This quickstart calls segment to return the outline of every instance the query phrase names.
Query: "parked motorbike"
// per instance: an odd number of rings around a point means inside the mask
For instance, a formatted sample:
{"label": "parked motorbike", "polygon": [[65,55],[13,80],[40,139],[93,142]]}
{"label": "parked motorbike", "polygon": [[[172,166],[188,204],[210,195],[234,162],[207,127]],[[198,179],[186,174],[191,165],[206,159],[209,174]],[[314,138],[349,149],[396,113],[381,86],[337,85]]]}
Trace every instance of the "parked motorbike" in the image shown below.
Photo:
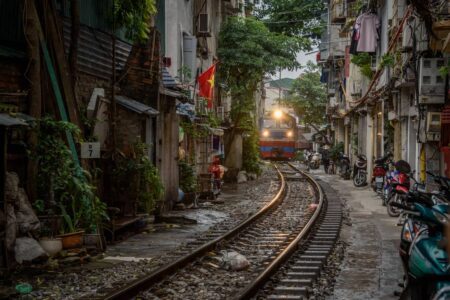
{"label": "parked motorbike", "polygon": [[439,187],[438,191],[428,193],[424,192],[424,186],[416,181],[412,190],[408,192],[405,203],[401,204],[397,203],[392,204],[403,210],[403,214],[407,216],[401,232],[401,239],[399,252],[406,275],[407,274],[401,299],[431,299],[434,294],[434,299],[450,299],[445,297],[449,295],[448,290],[450,283],[448,279],[450,275],[448,265],[448,259],[446,255],[445,248],[446,241],[443,236],[443,231],[444,225],[450,221],[448,214],[450,211],[449,200],[450,202],[450,180],[444,177],[438,176],[428,172],[433,178]]}
{"label": "parked motorbike", "polygon": [[399,160],[399,161],[395,163],[395,171],[389,174],[393,174],[391,179],[386,180],[389,184],[387,197],[386,203],[388,215],[392,217],[398,217],[401,212],[397,207],[392,205],[394,203],[404,203],[405,200],[410,188],[410,179],[411,169],[409,163],[403,160]]}
{"label": "parked motorbike", "polygon": [[354,164],[353,167],[353,180],[354,186],[359,187],[361,187],[367,184],[367,159],[365,155],[357,155],[357,159]]}
{"label": "parked motorbike", "polygon": [[415,216],[423,226],[412,237],[405,228],[402,231],[402,240],[406,239],[410,241],[408,256],[402,259],[407,274],[401,299],[430,299],[435,295],[438,290],[446,286],[450,286],[448,279],[450,276],[450,271],[447,254],[445,250],[446,243],[443,232],[445,224],[450,223],[449,214],[450,211],[448,203],[440,204],[436,204],[416,201],[415,203],[404,205],[395,203],[394,205],[406,211],[410,215]]}
{"label": "parked motorbike", "polygon": [[350,161],[349,157],[343,153],[340,153],[339,156],[339,175],[345,180],[351,179],[350,178],[351,172]]}
{"label": "parked motorbike", "polygon": [[388,153],[383,157],[376,159],[374,163],[375,163],[372,173],[372,180],[371,184],[374,191],[378,193],[380,195],[382,195],[384,183],[385,182],[384,178],[389,167],[391,160],[391,153]]}
{"label": "parked motorbike", "polygon": [[320,167],[320,163],[321,159],[320,158],[320,154],[317,152],[316,152],[311,155],[308,165],[310,169],[318,169]]}

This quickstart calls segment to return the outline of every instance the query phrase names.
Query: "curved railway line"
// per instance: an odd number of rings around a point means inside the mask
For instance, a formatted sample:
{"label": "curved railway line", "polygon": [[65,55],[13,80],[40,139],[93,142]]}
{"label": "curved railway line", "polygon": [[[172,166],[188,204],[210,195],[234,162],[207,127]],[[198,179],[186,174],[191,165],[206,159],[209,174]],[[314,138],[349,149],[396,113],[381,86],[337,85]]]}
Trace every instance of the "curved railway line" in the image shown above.
{"label": "curved railway line", "polygon": [[[253,297],[260,299],[301,299],[308,296],[309,287],[318,275],[338,237],[342,218],[341,204],[337,201],[328,202],[321,187],[312,177],[289,164],[280,164],[277,168],[280,184],[279,190],[273,199],[256,213],[232,229],[204,244],[188,254],[138,280],[97,299],[177,299],[249,299]],[[250,267],[241,271],[230,271],[221,267],[220,252],[235,251],[245,256],[250,261]],[[283,266],[283,272],[279,269]]]}

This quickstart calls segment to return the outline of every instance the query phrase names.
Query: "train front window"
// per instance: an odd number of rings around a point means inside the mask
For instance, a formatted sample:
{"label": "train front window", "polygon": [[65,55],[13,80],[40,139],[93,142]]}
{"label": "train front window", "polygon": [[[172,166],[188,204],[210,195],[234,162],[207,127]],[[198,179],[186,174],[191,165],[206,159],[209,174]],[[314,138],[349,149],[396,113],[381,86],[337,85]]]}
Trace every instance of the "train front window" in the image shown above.
{"label": "train front window", "polygon": [[292,128],[292,120],[280,120],[280,128],[283,129],[287,129]]}
{"label": "train front window", "polygon": [[264,119],[264,122],[263,127],[266,128],[275,128],[276,126],[276,121],[272,119]]}

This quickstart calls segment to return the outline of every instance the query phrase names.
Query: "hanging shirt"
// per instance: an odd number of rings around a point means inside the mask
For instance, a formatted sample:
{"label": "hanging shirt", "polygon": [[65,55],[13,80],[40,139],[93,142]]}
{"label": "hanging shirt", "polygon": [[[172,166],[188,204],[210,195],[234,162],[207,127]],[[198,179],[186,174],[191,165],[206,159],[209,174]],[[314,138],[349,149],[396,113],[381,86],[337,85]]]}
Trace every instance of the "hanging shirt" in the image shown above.
{"label": "hanging shirt", "polygon": [[359,36],[357,48],[357,52],[376,52],[377,42],[378,38],[379,38],[377,30],[380,25],[379,19],[377,15],[373,14],[364,14],[357,18],[356,27],[359,32]]}

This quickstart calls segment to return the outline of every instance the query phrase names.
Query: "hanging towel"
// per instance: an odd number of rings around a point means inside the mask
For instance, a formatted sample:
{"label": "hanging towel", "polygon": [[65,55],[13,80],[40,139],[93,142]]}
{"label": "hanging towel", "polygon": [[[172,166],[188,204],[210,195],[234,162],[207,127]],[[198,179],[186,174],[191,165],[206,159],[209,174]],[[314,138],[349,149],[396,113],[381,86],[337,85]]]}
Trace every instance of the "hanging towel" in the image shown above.
{"label": "hanging towel", "polygon": [[378,16],[374,14],[364,14],[357,18],[355,28],[359,29],[359,36],[357,48],[357,52],[376,52],[377,42],[378,38],[379,38],[377,30],[379,28],[380,24]]}

